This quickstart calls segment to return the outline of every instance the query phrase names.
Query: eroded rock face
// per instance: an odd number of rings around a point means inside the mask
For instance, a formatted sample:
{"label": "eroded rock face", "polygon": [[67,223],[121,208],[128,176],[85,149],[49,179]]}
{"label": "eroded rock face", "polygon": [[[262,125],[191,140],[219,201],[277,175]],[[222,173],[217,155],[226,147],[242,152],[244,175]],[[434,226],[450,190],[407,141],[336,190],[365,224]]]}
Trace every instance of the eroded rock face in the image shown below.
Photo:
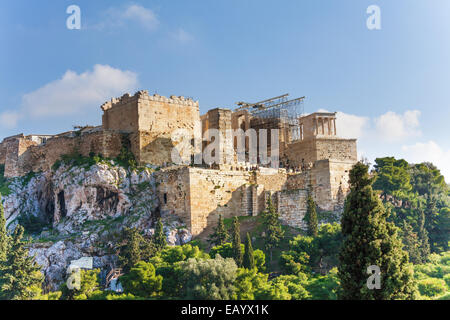
{"label": "eroded rock face", "polygon": [[[105,272],[117,264],[118,240],[124,227],[135,227],[143,231],[145,235],[150,236],[154,233],[155,217],[160,215],[158,198],[156,194],[156,182],[151,167],[131,172],[113,163],[100,163],[87,168],[62,166],[56,172],[52,171],[36,174],[31,178],[17,178],[10,184],[11,194],[3,198],[8,230],[13,230],[17,224],[20,216],[33,217],[45,227],[33,236],[33,242],[30,246],[30,255],[35,255],[37,263],[42,266],[42,271],[45,276],[45,285],[47,289],[56,290],[65,278],[67,268],[71,261],[84,257],[94,257],[94,268],[100,268]],[[169,245],[178,245],[186,243],[191,240],[192,236],[183,224],[173,216],[161,215]]]}

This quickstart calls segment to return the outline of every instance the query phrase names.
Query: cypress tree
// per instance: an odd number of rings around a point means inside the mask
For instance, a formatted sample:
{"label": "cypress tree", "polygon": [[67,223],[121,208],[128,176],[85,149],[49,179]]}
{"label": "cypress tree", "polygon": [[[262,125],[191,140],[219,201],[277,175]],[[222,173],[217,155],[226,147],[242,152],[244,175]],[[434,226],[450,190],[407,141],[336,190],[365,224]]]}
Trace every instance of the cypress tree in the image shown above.
{"label": "cypress tree", "polygon": [[228,234],[223,221],[222,215],[219,215],[219,219],[218,223],[210,237],[208,241],[214,246],[219,246],[225,244],[228,238]]}
{"label": "cypress tree", "polygon": [[428,257],[430,253],[430,246],[429,241],[428,232],[425,227],[425,214],[423,209],[419,206],[419,211],[418,230],[418,234],[417,232],[418,237],[420,258],[420,263],[425,263],[428,261]]}
{"label": "cypress tree", "polygon": [[34,260],[34,257],[30,257],[28,253],[28,249],[25,247],[23,239],[24,229],[22,226],[18,225],[14,231],[9,248],[7,252],[5,264],[0,271],[0,298],[8,300],[27,300],[35,298],[40,295],[42,291],[41,287],[43,281],[43,277],[40,271],[40,268]]}
{"label": "cypress tree", "polygon": [[233,257],[238,267],[242,267],[242,257],[243,259],[241,246],[240,231],[240,226],[239,221],[237,217],[234,217],[232,228],[232,243]]}
{"label": "cypress tree", "polygon": [[308,230],[308,235],[311,236],[317,236],[318,232],[318,222],[316,209],[316,205],[312,197],[311,192],[309,192],[307,200],[307,211],[305,215],[304,220],[306,221]]}
{"label": "cypress tree", "polygon": [[8,238],[6,227],[6,220],[4,214],[4,206],[3,208],[1,193],[0,195],[0,262],[6,259],[7,250],[8,246]]}
{"label": "cypress tree", "polygon": [[[408,261],[408,254],[402,250],[402,243],[397,234],[398,228],[385,220],[389,214],[385,209],[377,195],[372,188],[367,166],[359,162],[350,170],[350,192],[346,199],[344,212],[342,216],[341,224],[344,241],[340,254],[339,276],[342,289],[341,298],[355,300],[370,300],[413,299],[416,291],[413,279],[413,270]],[[380,267],[381,289],[369,289],[367,285],[369,281],[368,267],[373,265]]]}
{"label": "cypress tree", "polygon": [[269,197],[266,210],[262,214],[263,220],[263,224],[265,228],[265,246],[266,250],[270,252],[270,259],[272,262],[272,256],[273,250],[279,243],[284,236],[284,232],[281,227],[279,219],[279,215],[274,206],[270,197]]}
{"label": "cypress tree", "polygon": [[421,256],[419,248],[418,236],[417,235],[413,230],[412,226],[408,223],[405,221],[403,221],[402,230],[402,238],[404,246],[404,250],[408,252],[409,257],[409,261],[415,264],[421,263]]}
{"label": "cypress tree", "polygon": [[144,238],[139,232],[138,228],[124,228],[122,238],[122,243],[120,247],[119,256],[119,262],[124,271],[127,272],[138,262],[143,260],[147,260],[154,256],[156,250],[155,246],[152,241]]}
{"label": "cypress tree", "polygon": [[254,269],[255,267],[255,262],[253,250],[251,240],[249,233],[247,233],[245,245],[245,251],[243,261],[243,267],[247,269]]}
{"label": "cypress tree", "polygon": [[161,218],[158,218],[153,239],[154,244],[157,250],[160,251],[166,247],[167,245],[166,237],[163,228],[163,224],[161,220]]}

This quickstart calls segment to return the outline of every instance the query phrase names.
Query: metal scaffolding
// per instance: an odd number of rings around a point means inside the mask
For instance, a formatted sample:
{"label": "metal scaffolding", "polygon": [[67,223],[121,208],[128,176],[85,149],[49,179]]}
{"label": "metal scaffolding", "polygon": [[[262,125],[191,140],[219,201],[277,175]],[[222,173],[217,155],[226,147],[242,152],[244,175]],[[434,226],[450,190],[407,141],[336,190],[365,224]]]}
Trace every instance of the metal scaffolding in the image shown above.
{"label": "metal scaffolding", "polygon": [[255,103],[240,102],[236,103],[239,106],[236,111],[246,110],[254,118],[258,118],[262,121],[266,121],[269,119],[277,119],[289,128],[292,141],[301,139],[302,135],[300,126],[299,119],[304,113],[304,97],[288,100],[289,93],[283,95],[268,99]]}
{"label": "metal scaffolding", "polygon": [[253,117],[264,118],[262,119],[271,118],[279,118],[285,120],[293,125],[298,124],[298,119],[303,115],[304,111],[304,106],[303,104],[305,97],[288,100],[289,93],[283,95],[268,99],[255,103],[238,102],[237,105],[240,107],[236,110],[247,110]]}

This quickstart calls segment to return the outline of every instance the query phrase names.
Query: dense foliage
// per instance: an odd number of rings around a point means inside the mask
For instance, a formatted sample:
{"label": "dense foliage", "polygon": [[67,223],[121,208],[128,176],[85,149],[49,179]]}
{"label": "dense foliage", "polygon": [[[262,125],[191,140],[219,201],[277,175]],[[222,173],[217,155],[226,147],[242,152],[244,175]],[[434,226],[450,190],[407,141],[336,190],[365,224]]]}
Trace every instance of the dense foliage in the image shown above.
{"label": "dense foliage", "polygon": [[[389,214],[371,187],[372,182],[368,174],[368,166],[362,163],[357,163],[350,172],[350,192],[347,197],[341,223],[344,240],[339,259],[339,277],[341,281],[342,291],[341,298],[346,299],[374,299],[378,300],[401,299],[414,299],[415,291],[412,268],[408,262],[408,254],[402,250],[403,244],[397,234],[398,228],[392,223],[385,221]],[[381,286],[376,290],[367,286],[367,271],[370,266],[377,266],[381,272]]]}
{"label": "dense foliage", "polygon": [[[162,220],[157,219],[153,236],[145,236],[137,228],[125,228],[116,246],[119,264],[124,273],[119,279],[123,292],[108,291],[104,286],[104,278],[99,269],[80,271],[80,288],[70,289],[64,283],[57,292],[42,293],[42,276],[33,257],[29,257],[23,228],[19,225],[11,236],[7,234],[2,204],[0,200],[0,299],[82,300],[199,299],[279,300],[334,299],[450,299],[449,213],[448,188],[438,169],[429,163],[415,165],[393,158],[379,158],[369,176],[368,166],[358,163],[350,172],[351,191],[346,200],[341,223],[337,223],[333,213],[319,211],[310,192],[307,201],[306,230],[281,225],[278,213],[269,197],[266,209],[257,216],[225,219],[220,216],[209,240],[210,249],[199,239],[181,246],[167,246]],[[366,286],[369,275],[366,270],[369,265],[378,265],[381,270],[381,289],[370,289]],[[73,165],[78,161],[87,166],[103,159],[99,156],[82,157],[76,156],[64,161]],[[20,220],[19,224],[26,224],[30,234],[36,225],[33,221]],[[121,161],[133,164],[125,149],[121,155]],[[241,240],[241,227],[245,231],[244,244]],[[1,178],[0,187],[7,185]],[[251,220],[252,228],[246,223]],[[271,258],[266,264],[266,256]]]}

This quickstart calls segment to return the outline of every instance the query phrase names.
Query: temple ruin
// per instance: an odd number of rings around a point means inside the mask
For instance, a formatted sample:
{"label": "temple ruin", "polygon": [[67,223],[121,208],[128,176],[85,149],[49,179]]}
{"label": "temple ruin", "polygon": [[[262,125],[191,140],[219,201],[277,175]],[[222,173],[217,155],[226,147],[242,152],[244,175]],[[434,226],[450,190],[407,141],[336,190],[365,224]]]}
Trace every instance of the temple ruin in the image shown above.
{"label": "temple ruin", "polygon": [[[200,116],[198,101],[189,98],[174,96],[168,98],[155,94],[150,96],[148,91],[140,91],[133,95],[126,94],[119,98],[114,98],[100,106],[103,112],[102,125],[97,127],[86,127],[56,135],[18,135],[6,138],[0,144],[0,164],[5,164],[5,176],[11,178],[25,175],[30,172],[51,170],[53,164],[65,154],[79,153],[85,156],[96,154],[112,158],[118,156],[123,148],[129,148],[139,165],[152,164],[161,167],[157,173],[158,185],[157,190],[162,214],[176,215],[182,218],[194,236],[208,231],[210,226],[214,226],[220,213],[225,218],[244,215],[258,215],[265,207],[268,197],[271,197],[285,224],[305,228],[303,217],[306,211],[306,196],[311,192],[320,210],[338,212],[342,210],[345,197],[349,190],[348,173],[357,160],[356,139],[340,139],[336,130],[336,113],[317,112],[306,115],[303,109],[304,97],[291,100],[285,95],[255,103],[239,102],[235,109],[215,108]],[[200,143],[203,151],[211,141],[203,138],[208,129],[216,129],[224,134],[219,143],[220,153],[232,158],[215,165],[205,163],[174,165],[171,154],[178,141],[173,137],[178,129],[183,129],[186,136],[194,142],[196,136],[203,137]],[[259,163],[251,163],[248,158],[249,136],[244,141],[245,158],[239,158],[237,154],[239,141],[235,137],[227,135],[226,130],[254,129],[258,138],[263,130],[278,129],[279,169]],[[268,139],[269,154],[272,140]]]}

